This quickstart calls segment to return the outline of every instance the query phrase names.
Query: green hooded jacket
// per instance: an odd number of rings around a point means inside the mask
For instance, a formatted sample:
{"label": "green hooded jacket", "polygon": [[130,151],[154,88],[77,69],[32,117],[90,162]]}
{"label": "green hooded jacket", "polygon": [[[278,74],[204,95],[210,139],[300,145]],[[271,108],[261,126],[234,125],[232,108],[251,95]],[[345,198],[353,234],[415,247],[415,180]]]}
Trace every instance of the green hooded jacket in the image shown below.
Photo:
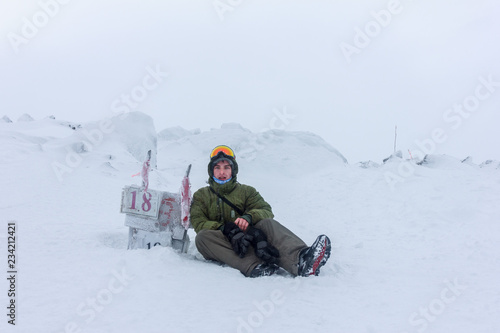
{"label": "green hooded jacket", "polygon": [[[255,188],[238,183],[235,176],[228,182],[221,185],[217,183],[211,178],[209,180],[209,186],[201,188],[194,193],[190,211],[190,219],[193,227],[197,233],[204,229],[219,229],[227,222],[234,222],[236,218],[241,217],[245,219],[252,225],[263,219],[274,217],[271,206],[265,201]],[[241,216],[231,207],[223,201],[214,193],[210,189],[210,187],[231,202],[243,212]]]}

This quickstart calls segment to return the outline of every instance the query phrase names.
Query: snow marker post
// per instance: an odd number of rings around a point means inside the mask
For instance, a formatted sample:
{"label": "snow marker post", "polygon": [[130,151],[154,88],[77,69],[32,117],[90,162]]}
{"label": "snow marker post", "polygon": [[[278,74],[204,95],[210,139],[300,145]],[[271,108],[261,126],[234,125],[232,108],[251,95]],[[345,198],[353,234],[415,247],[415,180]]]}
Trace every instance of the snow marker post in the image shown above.
{"label": "snow marker post", "polygon": [[133,185],[124,187],[122,193],[121,208],[120,212],[126,214],[125,221],[125,225],[129,227],[129,238],[128,249],[150,249],[155,246],[170,246],[183,253],[187,252],[190,243],[187,231],[190,225],[189,218],[189,211],[191,200],[191,196],[189,178],[190,164],[183,180],[180,193],[174,193],[149,189],[149,175],[150,169],[151,151],[148,151],[147,158],[140,173],[142,177],[142,186]]}
{"label": "snow marker post", "polygon": [[191,168],[191,164],[187,168],[186,174],[182,181],[181,190],[181,218],[183,226],[187,230],[189,227],[190,210],[191,198],[190,184],[189,175]]}
{"label": "snow marker post", "polygon": [[182,252],[186,252],[189,245],[189,239],[187,234],[190,224],[190,212],[191,196],[189,175],[191,168],[191,163],[187,169],[186,173],[182,181],[180,191],[181,223],[184,229],[174,230],[174,234],[172,236],[172,247],[178,249]]}

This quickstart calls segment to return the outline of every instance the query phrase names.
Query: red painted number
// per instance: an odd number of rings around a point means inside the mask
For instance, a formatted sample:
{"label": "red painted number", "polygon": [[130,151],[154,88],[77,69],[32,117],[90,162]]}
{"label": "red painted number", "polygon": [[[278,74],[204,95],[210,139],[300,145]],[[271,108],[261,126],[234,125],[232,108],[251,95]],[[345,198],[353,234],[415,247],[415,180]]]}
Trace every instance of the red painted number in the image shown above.
{"label": "red painted number", "polygon": [[[151,203],[150,201],[153,195],[147,192],[143,194],[143,201],[144,201],[142,205],[142,210],[146,212],[149,212],[147,211],[151,210]],[[149,198],[146,196],[149,195]],[[146,208],[147,206],[147,210]]]}
{"label": "red painted number", "polygon": [[[151,204],[152,194],[147,192],[145,193],[144,193],[142,198],[143,200],[141,207],[144,212],[146,212],[150,211],[152,207]],[[131,191],[132,197],[132,201],[130,209],[136,210],[137,191],[133,191],[132,193]]]}

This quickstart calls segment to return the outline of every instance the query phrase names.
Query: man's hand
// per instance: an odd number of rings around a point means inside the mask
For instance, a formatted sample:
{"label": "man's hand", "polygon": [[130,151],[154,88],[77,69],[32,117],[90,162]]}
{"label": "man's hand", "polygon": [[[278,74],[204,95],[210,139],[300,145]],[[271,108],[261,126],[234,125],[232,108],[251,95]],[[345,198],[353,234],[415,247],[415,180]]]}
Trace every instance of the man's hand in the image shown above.
{"label": "man's hand", "polygon": [[242,218],[237,218],[234,223],[243,231],[245,232],[247,229],[249,225],[249,222],[246,220]]}

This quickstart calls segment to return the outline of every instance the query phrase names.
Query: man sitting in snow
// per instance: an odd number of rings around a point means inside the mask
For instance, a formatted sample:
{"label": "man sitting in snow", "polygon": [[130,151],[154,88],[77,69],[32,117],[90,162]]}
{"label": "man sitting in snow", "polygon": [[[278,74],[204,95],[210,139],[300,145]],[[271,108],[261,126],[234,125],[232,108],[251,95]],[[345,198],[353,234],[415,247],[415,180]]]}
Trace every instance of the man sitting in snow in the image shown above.
{"label": "man sitting in snow", "polygon": [[191,223],[197,234],[195,241],[198,250],[206,259],[221,262],[239,270],[247,277],[255,277],[272,275],[278,271],[280,267],[286,270],[294,276],[318,275],[322,266],[326,263],[330,255],[331,247],[329,238],[324,235],[320,235],[310,248],[297,236],[274,219],[271,207],[253,187],[238,183],[236,179],[238,167],[233,150],[226,146],[218,146],[212,151],[208,166],[209,186],[200,189],[194,194],[190,212]]}

